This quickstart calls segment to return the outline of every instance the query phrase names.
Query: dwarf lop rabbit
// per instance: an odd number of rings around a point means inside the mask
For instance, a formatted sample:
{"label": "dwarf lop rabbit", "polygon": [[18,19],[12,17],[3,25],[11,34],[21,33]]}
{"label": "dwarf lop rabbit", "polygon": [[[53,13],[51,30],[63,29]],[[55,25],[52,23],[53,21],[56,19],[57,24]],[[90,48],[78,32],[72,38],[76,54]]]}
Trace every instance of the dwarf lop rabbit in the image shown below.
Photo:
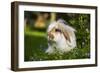
{"label": "dwarf lop rabbit", "polygon": [[73,50],[76,46],[76,39],[75,32],[76,30],[72,27],[68,25],[68,23],[61,19],[58,20],[53,22],[48,26],[47,33],[48,45],[48,49],[46,49],[46,53],[50,54],[55,53],[56,53],[56,51],[60,53],[61,54],[65,53],[71,50],[72,48]]}

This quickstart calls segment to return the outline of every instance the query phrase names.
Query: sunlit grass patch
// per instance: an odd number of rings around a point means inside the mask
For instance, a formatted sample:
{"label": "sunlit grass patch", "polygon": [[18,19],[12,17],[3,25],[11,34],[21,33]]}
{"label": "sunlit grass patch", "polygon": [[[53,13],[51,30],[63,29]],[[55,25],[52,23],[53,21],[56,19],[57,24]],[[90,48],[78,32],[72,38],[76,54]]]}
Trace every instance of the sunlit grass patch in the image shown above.
{"label": "sunlit grass patch", "polygon": [[45,32],[33,31],[27,31],[26,30],[25,35],[34,36],[46,37],[46,33]]}

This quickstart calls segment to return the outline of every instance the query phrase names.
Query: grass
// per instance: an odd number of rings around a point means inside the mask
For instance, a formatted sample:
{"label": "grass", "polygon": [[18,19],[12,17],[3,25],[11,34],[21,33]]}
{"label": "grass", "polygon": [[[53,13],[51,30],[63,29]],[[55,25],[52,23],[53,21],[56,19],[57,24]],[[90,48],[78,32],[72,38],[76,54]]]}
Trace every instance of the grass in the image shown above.
{"label": "grass", "polygon": [[87,46],[83,48],[78,48],[78,47],[67,53],[62,54],[62,55],[58,53],[49,55],[50,54],[46,54],[45,51],[46,50],[48,46],[48,42],[47,41],[45,32],[41,31],[37,31],[31,30],[33,31],[27,30],[25,30],[24,41],[25,39],[24,45],[25,49],[24,52],[25,52],[24,56],[24,60],[27,61],[37,61],[52,60],[58,60],[73,59],[79,59],[90,58],[90,52],[89,54],[90,51],[89,46]]}

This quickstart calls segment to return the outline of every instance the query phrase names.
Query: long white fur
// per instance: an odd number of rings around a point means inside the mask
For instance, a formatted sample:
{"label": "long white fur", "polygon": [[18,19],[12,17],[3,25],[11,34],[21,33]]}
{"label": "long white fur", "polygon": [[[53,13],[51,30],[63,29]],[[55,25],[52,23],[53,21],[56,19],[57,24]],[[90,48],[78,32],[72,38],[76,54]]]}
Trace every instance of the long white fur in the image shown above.
{"label": "long white fur", "polygon": [[[54,33],[51,34],[54,36],[53,42],[54,41],[56,42],[51,44],[48,42],[48,50],[47,48],[46,53],[51,54],[56,52],[57,51],[62,54],[71,50],[72,48],[73,50],[76,46],[76,39],[75,32],[76,30],[72,27],[68,25],[67,26],[67,22],[65,25],[65,21],[60,19],[60,20],[52,22],[49,26],[47,30],[47,34],[49,32],[54,28],[59,28],[60,25],[61,30],[63,28],[66,32],[67,30],[67,34],[68,33],[70,38],[70,42],[67,40],[66,39],[64,35],[65,34],[60,34],[57,35]],[[56,47],[56,51],[55,49]]]}

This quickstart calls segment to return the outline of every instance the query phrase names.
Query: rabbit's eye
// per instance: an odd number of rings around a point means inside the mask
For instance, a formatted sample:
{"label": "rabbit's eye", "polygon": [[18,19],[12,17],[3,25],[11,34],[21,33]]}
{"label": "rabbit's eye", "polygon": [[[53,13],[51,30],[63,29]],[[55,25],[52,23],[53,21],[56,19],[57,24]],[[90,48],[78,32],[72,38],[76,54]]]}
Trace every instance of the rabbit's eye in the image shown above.
{"label": "rabbit's eye", "polygon": [[59,29],[55,29],[56,32],[61,32],[61,30]]}

